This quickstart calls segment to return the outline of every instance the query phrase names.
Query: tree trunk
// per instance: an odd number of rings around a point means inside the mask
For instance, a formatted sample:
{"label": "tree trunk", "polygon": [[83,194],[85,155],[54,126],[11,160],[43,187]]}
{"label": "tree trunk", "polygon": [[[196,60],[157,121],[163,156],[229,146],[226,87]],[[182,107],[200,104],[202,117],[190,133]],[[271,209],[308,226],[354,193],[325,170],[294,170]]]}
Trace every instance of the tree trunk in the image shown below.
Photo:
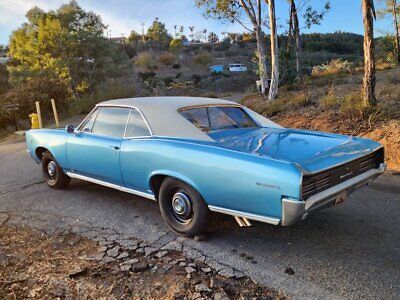
{"label": "tree trunk", "polygon": [[295,41],[296,59],[296,64],[297,78],[299,82],[303,82],[302,67],[302,47],[301,36],[300,32],[299,23],[296,5],[295,0],[291,0],[291,8],[293,23],[293,28]]}
{"label": "tree trunk", "polygon": [[398,21],[397,16],[397,0],[392,0],[392,12],[395,30],[395,47],[397,58],[397,63],[400,64],[400,37]]}
{"label": "tree trunk", "polygon": [[363,98],[365,107],[372,106],[376,105],[375,90],[375,85],[376,81],[375,72],[374,44],[374,34],[373,30],[374,28],[373,24],[374,20],[374,8],[372,0],[362,0],[363,21],[364,25],[364,68],[363,91]]}
{"label": "tree trunk", "polygon": [[[289,5],[290,9],[289,20],[289,27],[288,31],[286,48],[285,59],[285,69],[284,67],[285,73],[281,75],[286,82],[289,78],[288,77],[290,66],[291,53],[293,36],[293,25],[292,10],[292,6],[290,2]],[[290,0],[293,1],[295,0]]]}
{"label": "tree trunk", "polygon": [[276,99],[278,92],[279,78],[279,74],[278,41],[276,24],[275,5],[275,0],[268,0],[269,9],[270,27],[271,49],[271,82],[269,92],[269,100]]}
{"label": "tree trunk", "polygon": [[259,27],[255,29],[255,30],[257,45],[258,60],[259,72],[261,84],[261,92],[264,96],[266,93],[266,89],[268,84],[267,81],[266,62],[265,55],[265,51],[263,43],[263,37],[261,27]]}

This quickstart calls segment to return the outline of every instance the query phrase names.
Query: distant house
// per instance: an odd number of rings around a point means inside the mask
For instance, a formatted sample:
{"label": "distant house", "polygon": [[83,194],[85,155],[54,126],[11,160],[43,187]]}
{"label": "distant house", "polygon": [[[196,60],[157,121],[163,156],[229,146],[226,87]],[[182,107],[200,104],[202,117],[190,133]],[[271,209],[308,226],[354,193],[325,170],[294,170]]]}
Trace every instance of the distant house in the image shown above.
{"label": "distant house", "polygon": [[209,67],[209,68],[212,74],[213,73],[222,73],[224,70],[224,65],[216,65]]}
{"label": "distant house", "polygon": [[247,66],[244,64],[229,64],[228,67],[229,71],[232,72],[246,72],[247,70]]}
{"label": "distant house", "polygon": [[125,37],[121,36],[122,37],[112,37],[108,38],[111,39],[109,40],[118,44],[124,44],[126,41]]}

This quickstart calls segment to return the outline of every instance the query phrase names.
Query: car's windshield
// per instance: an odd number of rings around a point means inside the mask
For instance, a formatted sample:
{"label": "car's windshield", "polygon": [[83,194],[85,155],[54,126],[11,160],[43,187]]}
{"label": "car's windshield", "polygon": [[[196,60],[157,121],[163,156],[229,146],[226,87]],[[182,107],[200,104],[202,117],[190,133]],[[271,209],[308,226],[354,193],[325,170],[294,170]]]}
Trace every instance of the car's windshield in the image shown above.
{"label": "car's windshield", "polygon": [[231,129],[241,128],[258,127],[258,126],[249,116],[242,108],[234,106],[211,106],[209,107],[200,107],[185,109],[181,110],[180,112],[185,118],[196,126],[203,131],[207,132],[216,130]]}

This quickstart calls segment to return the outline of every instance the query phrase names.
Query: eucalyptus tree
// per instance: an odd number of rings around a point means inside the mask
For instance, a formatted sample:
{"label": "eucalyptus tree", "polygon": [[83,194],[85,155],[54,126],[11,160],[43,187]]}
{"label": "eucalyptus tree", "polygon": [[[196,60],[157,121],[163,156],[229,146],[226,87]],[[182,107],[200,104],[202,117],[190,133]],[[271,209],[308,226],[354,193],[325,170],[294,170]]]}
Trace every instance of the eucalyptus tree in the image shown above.
{"label": "eucalyptus tree", "polygon": [[400,61],[400,33],[399,22],[400,8],[400,4],[398,0],[381,0],[381,2],[384,2],[384,7],[378,10],[377,9],[377,13],[378,17],[385,17],[390,15],[392,17],[394,29],[394,36],[395,54],[397,58],[397,62],[399,65]]}
{"label": "eucalyptus tree", "polygon": [[[302,68],[302,47],[301,30],[298,16],[301,11],[311,0],[298,0],[296,3],[296,0],[288,0],[290,8],[289,23],[287,51],[287,59],[290,55],[291,43],[292,37],[293,37],[295,44],[296,69],[297,79],[301,83],[303,79]],[[320,25],[325,15],[330,9],[330,1],[327,1],[321,11],[314,9],[309,4],[306,8],[303,16],[305,25],[303,28],[311,28],[312,25]]]}
{"label": "eucalyptus tree", "polygon": [[362,7],[364,30],[364,67],[363,90],[364,107],[373,106],[376,104],[375,91],[376,78],[375,73],[374,40],[374,21],[376,17],[375,9],[373,0],[362,0]]}

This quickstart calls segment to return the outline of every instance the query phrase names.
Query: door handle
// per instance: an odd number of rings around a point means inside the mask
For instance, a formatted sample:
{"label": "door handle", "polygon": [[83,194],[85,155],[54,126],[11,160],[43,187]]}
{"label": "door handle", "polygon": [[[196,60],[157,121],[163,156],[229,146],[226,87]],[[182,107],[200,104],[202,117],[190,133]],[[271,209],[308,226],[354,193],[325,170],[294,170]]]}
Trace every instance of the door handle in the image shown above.
{"label": "door handle", "polygon": [[121,149],[120,148],[119,146],[111,146],[109,147],[117,151]]}

